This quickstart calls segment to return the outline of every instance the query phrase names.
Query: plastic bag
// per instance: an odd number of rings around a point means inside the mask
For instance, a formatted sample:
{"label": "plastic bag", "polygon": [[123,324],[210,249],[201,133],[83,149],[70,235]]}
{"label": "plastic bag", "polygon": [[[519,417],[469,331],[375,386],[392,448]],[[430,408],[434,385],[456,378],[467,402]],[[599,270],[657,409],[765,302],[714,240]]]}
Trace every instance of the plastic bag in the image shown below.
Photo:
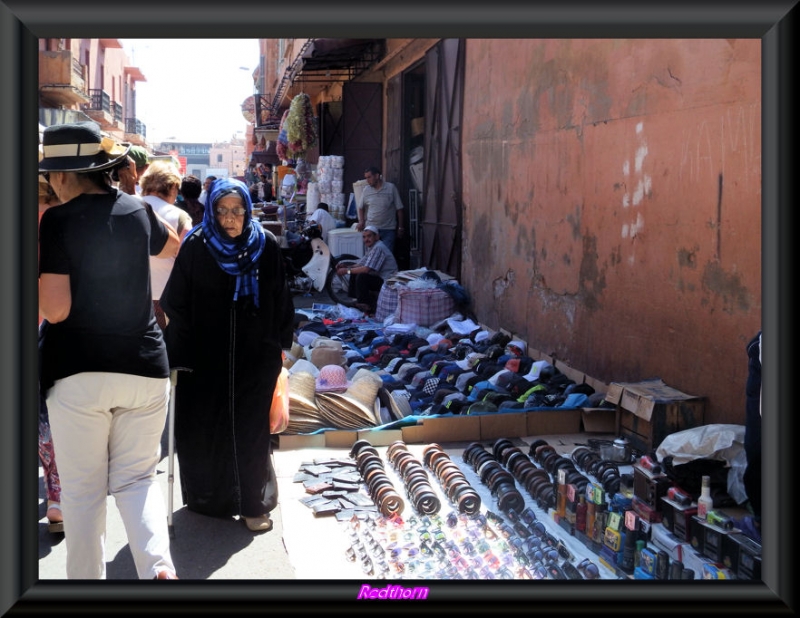
{"label": "plastic bag", "polygon": [[289,422],[289,383],[288,385],[289,372],[287,368],[282,367],[281,372],[278,377],[274,391],[270,411],[270,430],[272,434],[279,434],[286,430]]}

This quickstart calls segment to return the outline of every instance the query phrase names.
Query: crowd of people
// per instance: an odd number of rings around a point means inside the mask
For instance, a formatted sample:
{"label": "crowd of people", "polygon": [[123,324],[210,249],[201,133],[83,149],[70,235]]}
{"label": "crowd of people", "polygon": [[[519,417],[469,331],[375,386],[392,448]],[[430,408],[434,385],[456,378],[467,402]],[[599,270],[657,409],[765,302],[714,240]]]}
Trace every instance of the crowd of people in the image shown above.
{"label": "crowd of people", "polygon": [[165,504],[155,478],[172,389],[170,374],[180,376],[174,389],[176,438],[184,503],[192,510],[212,516],[240,518],[252,532],[268,531],[272,526],[269,514],[277,502],[267,490],[271,475],[269,409],[284,350],[292,347],[294,310],[277,241],[253,216],[248,186],[235,179],[207,179],[202,190],[196,177],[182,177],[171,161],[150,161],[143,149],[105,137],[95,122],[80,122],[46,127],[41,138],[39,168],[39,384],[40,396],[39,451],[44,477],[50,530],[65,533],[68,579],[105,579],[106,496],[111,495],[122,517],[139,579],[178,579],[170,551]]}
{"label": "crowd of people", "polygon": [[[271,457],[269,410],[284,351],[293,344],[294,306],[287,286],[280,244],[253,215],[253,203],[275,199],[268,166],[253,168],[247,183],[231,178],[183,176],[171,160],[152,160],[143,148],[108,138],[93,121],[48,126],[42,134],[39,162],[39,454],[43,471],[49,531],[66,533],[67,578],[105,579],[106,496],[112,496],[123,520],[139,578],[178,579],[170,552],[165,509],[155,478],[170,397],[175,397],[175,437],[183,501],[190,510],[214,517],[239,518],[255,533],[272,529],[269,513],[277,504]],[[366,255],[349,268],[351,293],[369,313],[384,279],[398,271],[390,246],[380,238],[403,232],[388,221],[403,209],[395,187],[381,179],[376,167],[364,173],[373,190],[359,214]],[[320,227],[324,241],[337,224],[323,202],[308,219]]]}

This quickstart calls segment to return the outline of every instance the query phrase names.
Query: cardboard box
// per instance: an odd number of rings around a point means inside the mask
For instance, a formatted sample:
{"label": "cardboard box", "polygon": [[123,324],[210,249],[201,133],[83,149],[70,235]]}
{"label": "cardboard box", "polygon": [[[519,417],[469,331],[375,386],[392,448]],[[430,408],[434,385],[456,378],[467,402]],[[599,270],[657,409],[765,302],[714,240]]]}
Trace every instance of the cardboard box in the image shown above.
{"label": "cardboard box", "polygon": [[324,432],[325,440],[325,446],[328,448],[350,448],[355,443],[358,438],[358,432],[354,430],[336,430],[334,431],[328,431]]}
{"label": "cardboard box", "polygon": [[519,413],[509,413],[489,414],[481,415],[477,417],[480,421],[480,440],[493,440],[502,438],[517,437],[521,437],[527,435],[527,418],[529,413],[521,412]]}
{"label": "cardboard box", "polygon": [[556,410],[545,410],[531,411],[526,413],[526,421],[527,425],[526,432],[518,436],[506,436],[511,437],[579,433],[581,420],[581,409],[558,409]]}
{"label": "cardboard box", "polygon": [[595,390],[595,392],[604,394],[608,392],[609,385],[586,374],[584,382]]}
{"label": "cardboard box", "polygon": [[402,428],[403,440],[407,443],[433,443],[453,441],[463,441],[480,440],[480,416],[459,415],[450,417],[435,417],[425,418],[421,425]]}
{"label": "cardboard box", "polygon": [[585,375],[584,373],[573,368],[560,361],[556,361],[554,365],[559,371],[570,379],[577,384],[583,384],[585,380]]}
{"label": "cardboard box", "polygon": [[581,414],[582,427],[584,432],[593,433],[614,433],[616,430],[616,410],[609,408],[583,408]]}
{"label": "cardboard box", "polygon": [[374,446],[387,446],[396,441],[403,441],[402,430],[400,429],[385,429],[381,430],[373,430],[357,431],[357,439],[364,439],[368,441]]}
{"label": "cardboard box", "polygon": [[326,446],[325,434],[324,433],[309,435],[278,435],[278,448],[281,450],[292,450],[306,448],[321,448]]}
{"label": "cardboard box", "polygon": [[490,440],[531,436],[581,433],[581,409],[554,409],[522,412],[507,412],[470,415],[436,416],[424,418],[417,424],[394,429],[368,430],[331,430],[316,434],[294,435],[279,435],[278,442],[280,449],[318,448],[348,448],[359,439],[365,439],[376,446],[386,446],[397,440],[410,444]]}
{"label": "cardboard box", "polygon": [[604,400],[616,405],[619,411],[617,433],[627,438],[633,448],[646,452],[657,448],[666,436],[676,432],[702,425],[703,421],[705,402],[705,398],[686,394],[666,385],[659,377],[636,383],[611,383]]}

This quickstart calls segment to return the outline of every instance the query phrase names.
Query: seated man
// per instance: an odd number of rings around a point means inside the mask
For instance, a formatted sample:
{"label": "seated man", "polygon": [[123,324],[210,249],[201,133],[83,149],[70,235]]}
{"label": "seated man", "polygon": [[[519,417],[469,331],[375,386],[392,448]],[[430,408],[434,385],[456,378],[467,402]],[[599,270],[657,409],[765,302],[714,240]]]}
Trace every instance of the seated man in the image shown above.
{"label": "seated man", "polygon": [[328,232],[332,229],[336,229],[336,220],[329,212],[329,208],[328,204],[324,202],[320,202],[314,212],[306,218],[306,222],[314,222],[319,226],[323,242],[328,243]]}
{"label": "seated man", "polygon": [[341,264],[337,265],[337,274],[341,276],[349,275],[349,295],[357,299],[356,308],[369,314],[374,314],[377,303],[377,297],[385,279],[390,277],[397,273],[398,265],[391,251],[380,239],[378,230],[375,226],[369,225],[364,228],[362,235],[365,247],[365,254],[354,264],[349,265]]}

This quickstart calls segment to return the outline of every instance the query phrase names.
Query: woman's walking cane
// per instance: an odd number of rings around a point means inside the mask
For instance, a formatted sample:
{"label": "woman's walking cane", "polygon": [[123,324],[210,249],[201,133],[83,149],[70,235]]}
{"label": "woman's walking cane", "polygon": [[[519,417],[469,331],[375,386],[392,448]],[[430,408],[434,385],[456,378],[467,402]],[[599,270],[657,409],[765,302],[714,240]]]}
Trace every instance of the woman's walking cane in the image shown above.
{"label": "woman's walking cane", "polygon": [[168,521],[168,532],[170,540],[174,538],[173,513],[173,497],[174,475],[174,438],[175,416],[175,400],[178,372],[176,368],[170,371],[170,381],[171,385],[168,409],[168,513],[167,517]]}

